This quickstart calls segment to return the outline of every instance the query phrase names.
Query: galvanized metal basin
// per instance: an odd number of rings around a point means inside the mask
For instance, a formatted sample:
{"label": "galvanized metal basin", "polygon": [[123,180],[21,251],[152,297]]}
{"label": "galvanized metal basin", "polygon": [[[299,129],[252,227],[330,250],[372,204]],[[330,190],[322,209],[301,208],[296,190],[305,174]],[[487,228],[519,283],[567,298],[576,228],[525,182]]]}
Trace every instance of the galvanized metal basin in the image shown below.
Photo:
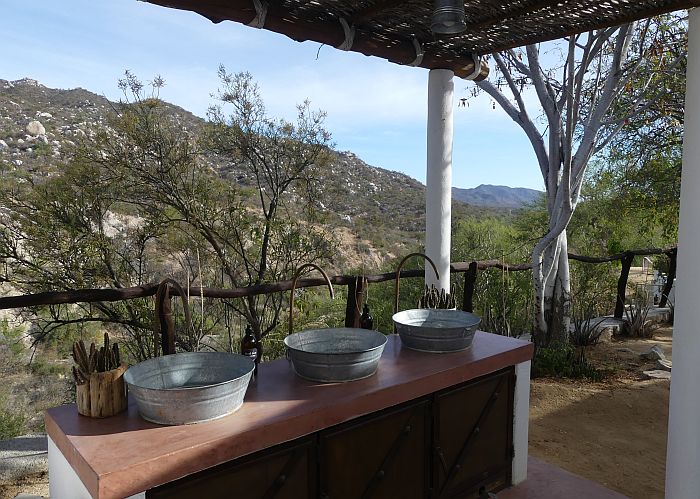
{"label": "galvanized metal basin", "polygon": [[386,335],[372,330],[342,327],[304,330],[290,335],[284,339],[287,350],[287,354],[293,364],[297,375],[308,380],[326,383],[337,382],[349,382],[369,377],[375,373],[387,340]]}
{"label": "galvanized metal basin", "polygon": [[158,357],[141,362],[129,368],[124,375],[124,379],[137,403],[141,417],[154,423],[175,425],[195,423],[217,419],[234,412],[241,407],[254,367],[254,362],[248,357],[236,354],[216,352],[194,352],[174,354]]}
{"label": "galvanized metal basin", "polygon": [[403,345],[410,349],[433,353],[446,353],[464,350],[470,348],[477,326],[482,320],[474,314],[456,310],[434,309],[411,309],[394,314],[392,318]]}

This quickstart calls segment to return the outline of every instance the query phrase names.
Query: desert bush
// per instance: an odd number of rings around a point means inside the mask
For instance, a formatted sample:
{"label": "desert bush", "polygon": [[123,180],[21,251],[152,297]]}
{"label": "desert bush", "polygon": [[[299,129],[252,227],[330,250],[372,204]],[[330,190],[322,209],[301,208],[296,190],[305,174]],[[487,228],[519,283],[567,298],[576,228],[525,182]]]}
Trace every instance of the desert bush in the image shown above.
{"label": "desert bush", "polygon": [[69,369],[63,364],[51,362],[44,357],[37,357],[32,360],[28,367],[30,371],[34,376],[40,377],[48,377],[46,376],[65,374]]}
{"label": "desert bush", "polygon": [[601,381],[603,377],[603,373],[594,367],[590,362],[586,360],[584,348],[575,348],[569,343],[560,343],[551,348],[542,348],[533,360],[532,369],[532,377],[548,376],[570,378],[585,378],[595,381]]}
{"label": "desert bush", "polygon": [[7,408],[5,399],[0,399],[0,440],[4,440],[16,437],[25,434],[27,427],[27,422],[26,417]]}
{"label": "desert bush", "polygon": [[[495,268],[479,272],[475,285],[474,300],[474,313],[482,318],[480,329],[497,334],[509,336],[517,336],[531,331],[533,322],[532,309],[532,272],[528,271],[511,272]],[[510,224],[502,218],[490,217],[475,218],[471,217],[457,221],[453,231],[453,261],[473,261],[497,259],[514,265],[530,261],[531,242],[523,239],[516,226]],[[462,290],[463,276],[457,279],[458,284],[457,289]],[[458,299],[458,307],[462,302]]]}

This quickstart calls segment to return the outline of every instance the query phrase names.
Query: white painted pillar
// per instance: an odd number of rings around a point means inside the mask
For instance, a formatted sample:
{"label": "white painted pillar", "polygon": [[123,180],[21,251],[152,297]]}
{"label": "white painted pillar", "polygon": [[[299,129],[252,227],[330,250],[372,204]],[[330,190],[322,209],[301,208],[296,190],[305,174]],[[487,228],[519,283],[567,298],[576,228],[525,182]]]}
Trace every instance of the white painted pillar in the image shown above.
{"label": "white painted pillar", "polygon": [[450,286],[451,207],[453,127],[454,73],[450,70],[434,69],[429,71],[428,92],[427,160],[426,197],[426,254],[434,261],[441,278],[437,280],[430,266],[426,261],[426,283],[429,287],[432,284],[449,292]]}
{"label": "white painted pillar", "polygon": [[678,247],[678,264],[673,341],[673,367],[671,384],[665,494],[666,499],[697,499],[700,492],[700,381],[700,308],[697,304],[697,287],[700,280],[700,197],[697,193],[700,189],[700,8],[690,10],[684,130]]}
{"label": "white painted pillar", "polygon": [[515,365],[515,373],[516,377],[514,399],[513,440],[514,450],[514,454],[512,462],[512,484],[514,485],[523,481],[527,478],[528,443],[529,423],[529,403],[531,360]]}

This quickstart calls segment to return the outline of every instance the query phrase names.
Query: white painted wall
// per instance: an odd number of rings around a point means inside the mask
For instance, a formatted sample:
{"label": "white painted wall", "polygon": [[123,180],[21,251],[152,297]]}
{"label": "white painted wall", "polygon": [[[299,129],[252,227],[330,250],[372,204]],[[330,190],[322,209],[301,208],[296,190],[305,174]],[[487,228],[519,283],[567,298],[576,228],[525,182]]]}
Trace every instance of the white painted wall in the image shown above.
{"label": "white painted wall", "polygon": [[450,290],[451,203],[452,164],[453,130],[454,74],[451,70],[434,69],[429,71],[428,91],[427,152],[426,201],[426,254],[434,261],[441,278],[437,280],[430,266],[426,261],[426,285],[434,284],[439,289]]}
{"label": "white painted wall", "polygon": [[524,481],[527,477],[528,441],[530,380],[531,360],[515,365],[516,383],[514,397],[514,408],[513,435],[514,455],[512,465],[512,483],[516,484]]}
{"label": "white painted wall", "polygon": [[[48,437],[49,482],[49,494],[51,499],[94,499],[90,494],[80,479],[67,460],[50,437]],[[145,499],[145,492],[136,494],[125,499]]]}
{"label": "white painted wall", "polygon": [[682,174],[678,246],[678,271],[677,275],[673,343],[673,371],[671,384],[665,495],[666,499],[697,499],[700,495],[700,364],[700,308],[697,304],[697,284],[700,280],[700,199],[697,193],[700,189],[700,9],[691,9],[688,46]]}

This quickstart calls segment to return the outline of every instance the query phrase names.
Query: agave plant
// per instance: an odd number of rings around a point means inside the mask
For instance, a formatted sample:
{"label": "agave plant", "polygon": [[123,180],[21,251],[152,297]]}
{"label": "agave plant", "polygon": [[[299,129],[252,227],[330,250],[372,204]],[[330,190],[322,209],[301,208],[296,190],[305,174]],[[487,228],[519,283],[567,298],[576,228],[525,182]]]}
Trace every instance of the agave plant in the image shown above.
{"label": "agave plant", "polygon": [[653,331],[658,328],[658,325],[653,325],[646,319],[651,308],[649,304],[648,295],[641,293],[636,293],[631,305],[625,308],[625,319],[621,329],[623,334],[631,336],[641,337],[650,336]]}

